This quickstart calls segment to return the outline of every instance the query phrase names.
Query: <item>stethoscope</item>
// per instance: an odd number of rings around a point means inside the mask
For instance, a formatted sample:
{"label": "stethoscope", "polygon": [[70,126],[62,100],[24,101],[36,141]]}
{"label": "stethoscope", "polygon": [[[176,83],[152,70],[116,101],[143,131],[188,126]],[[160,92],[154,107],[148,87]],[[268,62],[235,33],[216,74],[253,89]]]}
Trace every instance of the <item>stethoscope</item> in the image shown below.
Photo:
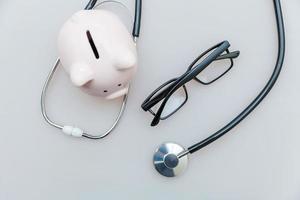
{"label": "stethoscope", "polygon": [[[281,7],[280,0],[273,0],[277,24],[278,38],[279,44],[278,49],[278,57],[272,76],[264,88],[258,95],[240,114],[221,129],[213,134],[209,137],[187,148],[175,143],[165,143],[158,147],[153,157],[153,163],[157,171],[162,175],[168,177],[173,177],[178,175],[185,170],[188,164],[188,156],[200,150],[219,139],[235,127],[244,119],[259,105],[272,89],[280,74],[283,64],[285,52],[285,40],[284,25]],[[127,95],[124,96],[121,109],[116,120],[110,129],[102,135],[96,136],[91,135],[78,128],[71,126],[64,126],[52,121],[47,115],[45,105],[45,99],[47,90],[55,72],[59,66],[60,60],[58,59],[48,76],[42,92],[41,103],[42,113],[47,123],[56,128],[60,129],[65,133],[77,137],[85,137],[91,139],[100,139],[105,137],[112,132],[118,123],[124,111],[127,99]],[[141,20],[141,16],[142,0],[136,0],[135,15],[133,32],[132,34],[135,42],[139,36]],[[90,0],[85,9],[93,9],[98,1],[96,0]]]}
{"label": "stethoscope", "polygon": [[[67,135],[75,137],[84,137],[90,139],[102,139],[109,135],[117,126],[125,110],[128,97],[128,93],[124,95],[121,107],[119,112],[115,120],[112,125],[108,130],[101,134],[97,135],[90,134],[77,127],[68,125],[62,125],[50,119],[47,113],[46,106],[46,96],[49,85],[51,81],[61,62],[59,57],[56,62],[52,68],[47,78],[41,93],[41,108],[42,114],[46,122],[50,125],[60,130]],[[133,39],[136,45],[140,32],[141,17],[142,5],[142,0],[136,0],[135,11],[132,35]],[[84,10],[91,10],[99,6],[103,5],[107,3],[115,3],[119,4],[129,10],[125,5],[120,2],[112,0],[103,1],[97,4],[98,0],[90,0]],[[130,86],[127,87],[130,88]]]}
{"label": "stethoscope", "polygon": [[188,164],[188,155],[196,152],[200,150],[219,139],[235,127],[253,111],[263,100],[268,94],[271,90],[276,82],[280,74],[283,65],[285,53],[285,36],[284,25],[280,0],[273,0],[276,18],[278,35],[278,56],[276,64],[272,75],[268,82],[263,89],[259,94],[239,115],[218,131],[209,137],[191,146],[186,149],[182,146],[178,144],[174,143],[165,143],[158,147],[153,157],[153,163],[157,171],[162,175],[168,177],[174,177],[178,175],[183,172],[186,168]]}

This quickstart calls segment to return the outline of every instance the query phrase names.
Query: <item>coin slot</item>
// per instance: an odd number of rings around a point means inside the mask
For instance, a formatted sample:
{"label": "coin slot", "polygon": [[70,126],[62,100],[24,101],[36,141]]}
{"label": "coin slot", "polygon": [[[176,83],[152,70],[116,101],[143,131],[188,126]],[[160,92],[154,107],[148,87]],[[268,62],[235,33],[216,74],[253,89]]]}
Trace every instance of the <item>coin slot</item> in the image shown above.
{"label": "coin slot", "polygon": [[88,40],[93,52],[96,59],[99,59],[100,58],[99,53],[95,44],[92,36],[89,30],[86,32]]}

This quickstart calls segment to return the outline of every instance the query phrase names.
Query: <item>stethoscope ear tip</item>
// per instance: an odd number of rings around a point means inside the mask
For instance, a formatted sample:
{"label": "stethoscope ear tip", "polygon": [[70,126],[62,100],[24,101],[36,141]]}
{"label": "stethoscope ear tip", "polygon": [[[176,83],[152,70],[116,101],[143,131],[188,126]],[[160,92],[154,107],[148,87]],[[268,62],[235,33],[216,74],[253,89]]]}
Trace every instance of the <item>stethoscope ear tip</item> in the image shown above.
{"label": "stethoscope ear tip", "polygon": [[159,147],[154,154],[153,159],[153,163],[156,170],[162,175],[166,177],[173,177],[177,176],[183,172],[184,172],[188,165],[188,156],[186,153],[183,157],[179,155],[186,151],[182,146],[175,143],[165,143],[160,146]]}

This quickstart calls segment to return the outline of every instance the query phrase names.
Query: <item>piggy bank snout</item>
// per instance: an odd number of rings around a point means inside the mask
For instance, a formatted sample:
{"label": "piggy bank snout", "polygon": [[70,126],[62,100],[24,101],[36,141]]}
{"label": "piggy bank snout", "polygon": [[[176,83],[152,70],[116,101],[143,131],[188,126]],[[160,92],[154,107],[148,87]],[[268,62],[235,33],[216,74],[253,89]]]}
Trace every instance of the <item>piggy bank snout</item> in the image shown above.
{"label": "piggy bank snout", "polygon": [[109,100],[118,98],[119,97],[126,95],[128,93],[128,89],[130,88],[126,87],[124,88],[119,90],[107,96],[106,99],[110,99]]}
{"label": "piggy bank snout", "polygon": [[87,65],[83,64],[75,64],[71,66],[70,77],[73,84],[78,87],[82,87],[83,86],[94,79],[94,73],[91,68]]}

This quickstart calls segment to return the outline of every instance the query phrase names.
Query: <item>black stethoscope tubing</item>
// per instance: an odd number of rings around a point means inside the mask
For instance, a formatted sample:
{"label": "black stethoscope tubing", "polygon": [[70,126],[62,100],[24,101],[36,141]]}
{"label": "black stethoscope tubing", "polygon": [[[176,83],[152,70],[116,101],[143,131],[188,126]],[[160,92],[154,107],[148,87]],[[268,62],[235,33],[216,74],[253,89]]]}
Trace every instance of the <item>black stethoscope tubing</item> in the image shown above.
{"label": "black stethoscope tubing", "polygon": [[[134,38],[138,38],[140,34],[141,21],[142,11],[142,0],[135,0],[135,13],[133,29],[132,34]],[[90,0],[87,5],[86,4],[85,10],[89,10],[93,9],[98,1],[99,0]]]}
{"label": "black stethoscope tubing", "polygon": [[223,136],[231,130],[246,118],[264,99],[269,93],[275,84],[281,72],[284,60],[285,54],[285,37],[284,24],[281,6],[280,0],[273,0],[276,18],[278,37],[278,54],[276,64],[273,72],[271,77],[264,88],[259,94],[239,115],[218,131],[209,137],[198,143],[194,145],[189,147],[187,153],[194,153],[199,150],[207,146],[217,140]]}
{"label": "black stethoscope tubing", "polygon": [[[247,117],[264,99],[269,93],[275,84],[281,72],[284,60],[285,52],[285,35],[283,17],[282,13],[280,0],[273,0],[276,18],[278,37],[278,52],[277,61],[273,72],[271,77],[264,88],[259,94],[240,114],[221,129],[209,137],[205,139],[200,142],[189,147],[187,153],[194,153],[199,150],[207,146],[220,138],[226,134],[235,127]],[[133,33],[132,33],[134,37],[139,37],[141,23],[142,5],[142,0],[136,0],[135,7],[135,17]],[[90,9],[94,7],[98,0],[90,0],[88,4],[85,9]]]}

